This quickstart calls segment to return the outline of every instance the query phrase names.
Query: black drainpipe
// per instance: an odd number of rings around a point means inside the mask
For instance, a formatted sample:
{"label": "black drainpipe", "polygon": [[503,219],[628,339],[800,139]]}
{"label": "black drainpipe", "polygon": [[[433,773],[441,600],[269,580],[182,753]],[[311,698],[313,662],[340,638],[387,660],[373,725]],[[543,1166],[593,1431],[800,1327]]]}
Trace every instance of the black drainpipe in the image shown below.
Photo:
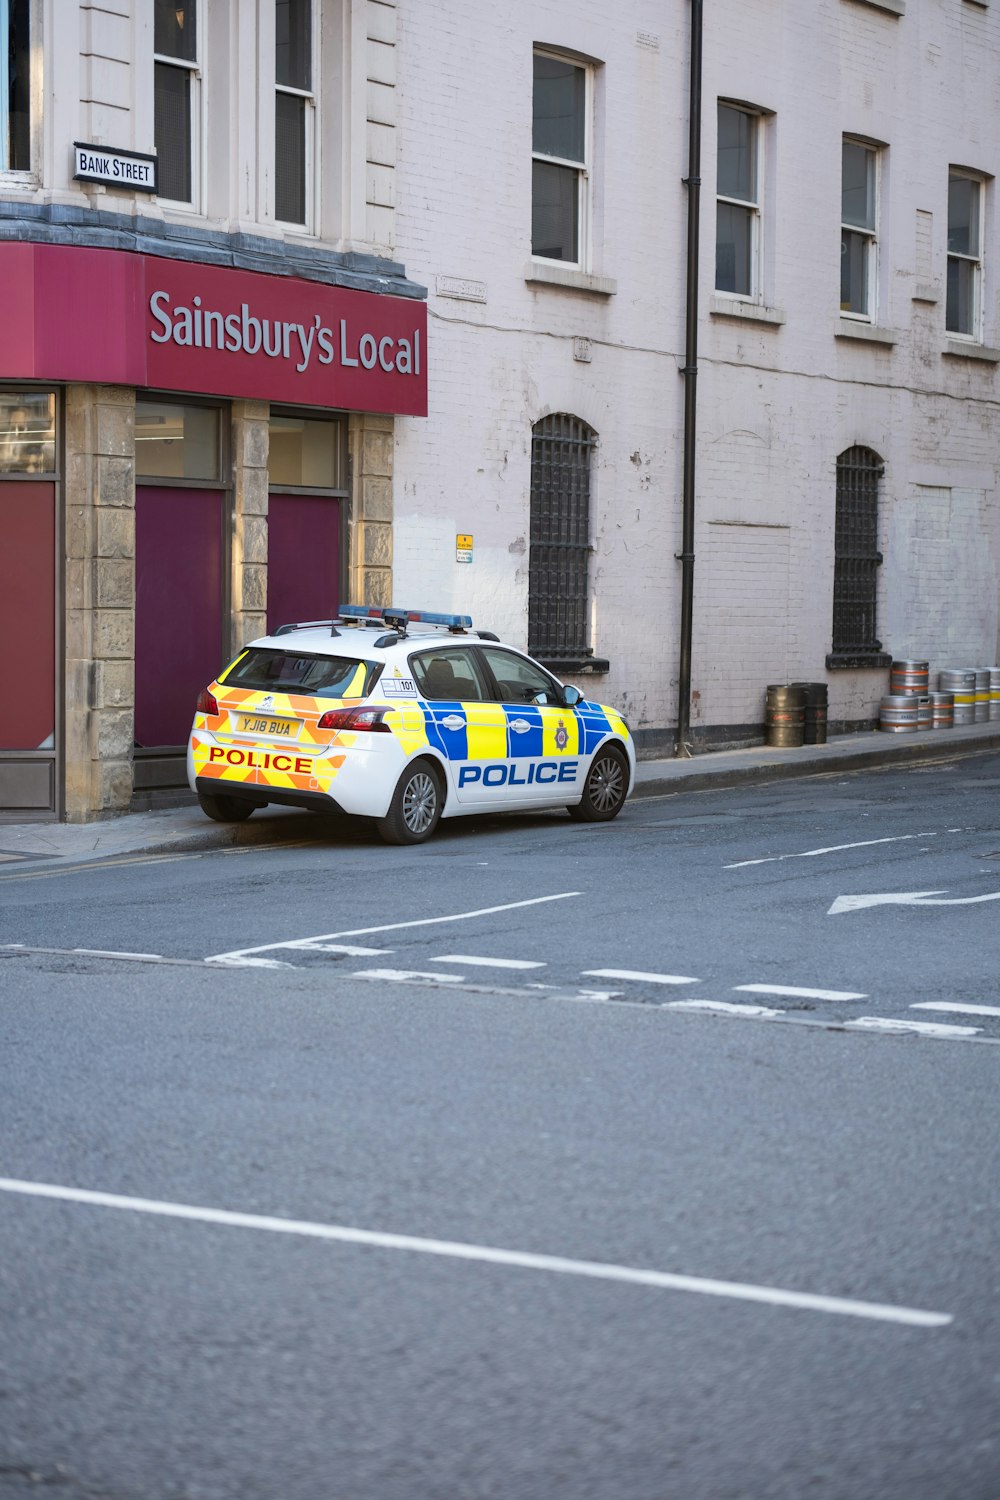
{"label": "black drainpipe", "polygon": [[698,289],[700,222],[703,0],[691,0],[688,176],[684,179],[688,192],[686,291],[686,330],[684,376],[683,502],[682,551],[675,555],[682,564],[682,580],[676,756],[690,757],[691,665],[693,624],[694,544],[698,329]]}

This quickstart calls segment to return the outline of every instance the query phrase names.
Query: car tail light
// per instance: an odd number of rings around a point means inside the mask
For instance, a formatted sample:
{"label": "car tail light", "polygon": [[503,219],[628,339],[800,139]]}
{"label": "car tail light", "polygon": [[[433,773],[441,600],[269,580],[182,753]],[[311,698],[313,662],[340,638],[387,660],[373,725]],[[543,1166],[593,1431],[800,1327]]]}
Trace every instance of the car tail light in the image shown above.
{"label": "car tail light", "polygon": [[355,707],[327,711],[320,717],[317,728],[325,730],[386,733],[391,732],[389,726],[384,720],[386,710],[380,709]]}
{"label": "car tail light", "polygon": [[196,705],[196,712],[208,715],[219,715],[218,703],[212,693],[206,688],[199,695]]}

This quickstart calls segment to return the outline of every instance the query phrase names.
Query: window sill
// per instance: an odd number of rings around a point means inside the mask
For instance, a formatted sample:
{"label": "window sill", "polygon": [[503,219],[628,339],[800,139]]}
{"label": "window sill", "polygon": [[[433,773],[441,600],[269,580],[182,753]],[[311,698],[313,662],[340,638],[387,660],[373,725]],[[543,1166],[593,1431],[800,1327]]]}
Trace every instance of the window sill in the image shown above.
{"label": "window sill", "polygon": [[833,333],[835,338],[869,343],[889,347],[894,346],[898,340],[898,333],[894,330],[877,326],[873,324],[841,318]]}
{"label": "window sill", "polygon": [[710,298],[709,310],[711,316],[754,322],[775,327],[783,325],[787,318],[783,310],[747,300],[732,299],[716,296]]}
{"label": "window sill", "polygon": [[825,657],[827,670],[877,669],[882,670],[890,667],[893,659],[890,654],[879,651],[867,652],[832,652]]}
{"label": "window sill", "polygon": [[1000,350],[988,347],[984,345],[971,342],[967,343],[949,339],[941,353],[944,357],[961,358],[992,364],[1000,364]]}
{"label": "window sill", "polygon": [[904,15],[906,8],[906,0],[855,0],[855,3],[864,4],[876,9],[898,16]]}
{"label": "window sill", "polygon": [[550,671],[560,676],[564,674],[572,676],[605,675],[610,671],[610,660],[590,656],[584,657],[551,657],[541,656],[536,659]]}
{"label": "window sill", "polygon": [[608,297],[617,293],[617,281],[611,278],[538,262],[530,262],[524,273],[524,280],[529,283],[539,283],[592,293]]}
{"label": "window sill", "polygon": [[924,303],[937,304],[940,300],[940,287],[933,283],[917,283],[913,292],[911,300]]}

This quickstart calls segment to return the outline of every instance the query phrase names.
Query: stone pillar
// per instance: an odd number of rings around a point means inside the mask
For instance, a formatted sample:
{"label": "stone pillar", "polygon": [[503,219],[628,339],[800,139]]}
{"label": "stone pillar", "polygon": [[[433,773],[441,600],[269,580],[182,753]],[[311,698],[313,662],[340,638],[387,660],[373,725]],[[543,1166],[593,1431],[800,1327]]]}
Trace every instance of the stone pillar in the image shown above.
{"label": "stone pillar", "polygon": [[265,633],[267,596],[268,444],[269,403],[262,401],[233,401],[231,411],[231,436],[233,459],[233,516],[230,632],[233,653],[246,642]]}
{"label": "stone pillar", "polygon": [[132,793],[132,751],[134,735],[135,513],[134,391],[96,385],[71,385],[66,388],[65,573],[65,814],[68,821],[81,822],[128,810]]}
{"label": "stone pillar", "polygon": [[351,504],[349,587],[350,602],[378,605],[392,604],[392,548],[394,425],[392,415],[360,414],[350,419],[349,438],[353,478]]}

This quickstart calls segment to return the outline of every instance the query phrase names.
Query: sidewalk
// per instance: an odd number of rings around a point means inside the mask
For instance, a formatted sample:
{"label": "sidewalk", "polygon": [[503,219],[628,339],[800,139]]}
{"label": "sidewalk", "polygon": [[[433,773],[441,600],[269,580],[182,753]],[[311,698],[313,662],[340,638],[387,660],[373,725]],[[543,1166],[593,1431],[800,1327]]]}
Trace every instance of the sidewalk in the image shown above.
{"label": "sidewalk", "polygon": [[[639,762],[634,797],[646,797],[723,788],[819,774],[837,774],[861,769],[950,759],[1000,750],[1000,721],[954,729],[899,735],[875,731],[831,738],[826,745],[779,749],[763,746],[701,754],[690,759],[665,759]],[[0,822],[0,873],[55,860],[76,863],[109,857],[285,842],[318,837],[337,826],[308,812],[272,807],[256,811],[247,823],[228,825],[210,821],[192,800],[191,804],[162,810],[124,815],[85,825]]]}

